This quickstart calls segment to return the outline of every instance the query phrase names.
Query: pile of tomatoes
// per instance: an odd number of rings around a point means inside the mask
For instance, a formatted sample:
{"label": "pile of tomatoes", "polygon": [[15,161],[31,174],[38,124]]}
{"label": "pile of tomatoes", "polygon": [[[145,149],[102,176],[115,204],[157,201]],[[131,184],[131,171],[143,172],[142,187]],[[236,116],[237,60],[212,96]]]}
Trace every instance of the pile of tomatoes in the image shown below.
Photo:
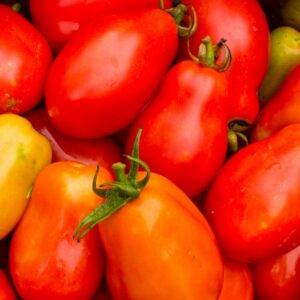
{"label": "pile of tomatoes", "polygon": [[27,300],[147,300],[230,300],[300,300],[300,41],[300,0],[275,1],[206,0],[93,0],[7,1],[0,3],[0,265],[0,300],[22,299]]}

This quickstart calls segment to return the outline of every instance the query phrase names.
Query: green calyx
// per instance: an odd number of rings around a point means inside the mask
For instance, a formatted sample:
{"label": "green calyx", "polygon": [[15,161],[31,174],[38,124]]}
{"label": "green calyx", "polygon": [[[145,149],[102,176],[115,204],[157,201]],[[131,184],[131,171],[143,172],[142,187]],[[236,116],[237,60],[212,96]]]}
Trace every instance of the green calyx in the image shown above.
{"label": "green calyx", "polygon": [[234,119],[229,122],[228,127],[228,140],[229,154],[233,154],[235,153],[243,147],[248,145],[248,141],[247,132],[250,128],[250,123],[246,120]]}
{"label": "green calyx", "polygon": [[10,7],[17,12],[21,12],[20,11],[22,7],[21,3],[19,2],[18,2],[14,4]]}
{"label": "green calyx", "polygon": [[[165,10],[164,4],[164,0],[160,0],[160,8],[164,10],[172,16],[176,23],[177,24],[178,32],[179,37],[186,38],[190,37],[196,32],[198,24],[197,19],[197,15],[193,6],[189,5],[190,11],[189,10],[187,6],[183,4],[179,1],[173,2],[174,7],[166,9]],[[183,19],[184,21],[184,17],[187,17],[187,24],[184,24]],[[190,13],[191,10],[192,16]]]}
{"label": "green calyx", "polygon": [[[230,68],[232,61],[232,57],[231,52],[229,48],[226,43],[226,39],[221,39],[218,43],[214,45],[211,40],[210,36],[205,36],[207,37],[203,38],[198,51],[198,56],[196,56],[191,52],[190,48],[189,39],[187,39],[187,47],[188,53],[191,59],[197,63],[207,67],[209,67],[221,72],[225,72]],[[224,49],[224,54],[221,60],[218,61],[222,52],[222,49]]]}
{"label": "green calyx", "polygon": [[[128,174],[125,173],[126,165],[120,162],[113,164],[112,167],[117,181],[103,183],[98,188],[96,183],[99,171],[99,167],[97,166],[92,185],[93,191],[100,197],[104,198],[106,200],[87,216],[82,221],[75,231],[73,238],[76,238],[78,242],[97,224],[107,218],[127,204],[128,202],[137,198],[150,179],[150,169],[147,164],[139,159],[139,145],[141,133],[141,128],[137,134],[131,156],[125,154],[125,157],[131,161],[130,168]],[[137,177],[140,165],[146,170],[146,176],[138,181]]]}

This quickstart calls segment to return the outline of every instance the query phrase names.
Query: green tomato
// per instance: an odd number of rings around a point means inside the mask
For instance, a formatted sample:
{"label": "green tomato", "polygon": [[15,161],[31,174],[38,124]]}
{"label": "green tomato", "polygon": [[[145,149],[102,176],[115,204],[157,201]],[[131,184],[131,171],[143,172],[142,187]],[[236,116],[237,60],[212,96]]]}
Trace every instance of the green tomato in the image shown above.
{"label": "green tomato", "polygon": [[300,63],[300,32],[295,29],[291,27],[286,26],[282,26],[275,29],[271,32],[271,38],[270,59],[267,73],[265,78],[260,88],[258,93],[261,105],[264,105],[275,93],[279,88],[286,77],[296,64]]}

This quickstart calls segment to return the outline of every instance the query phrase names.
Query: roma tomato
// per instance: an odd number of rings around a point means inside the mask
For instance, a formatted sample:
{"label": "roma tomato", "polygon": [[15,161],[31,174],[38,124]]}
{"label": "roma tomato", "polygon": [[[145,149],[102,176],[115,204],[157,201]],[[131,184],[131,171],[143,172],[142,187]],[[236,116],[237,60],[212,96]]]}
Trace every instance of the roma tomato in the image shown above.
{"label": "roma tomato", "polygon": [[259,116],[255,126],[252,131],[252,141],[256,141],[264,139],[272,135],[279,130],[287,125],[296,123],[300,123],[300,104],[299,100],[300,90],[300,62],[288,75],[277,92],[266,104],[262,109]]}
{"label": "roma tomato", "polygon": [[51,144],[53,153],[52,158],[52,162],[69,160],[79,162],[85,164],[98,164],[111,172],[111,165],[116,162],[120,161],[122,158],[122,152],[119,146],[110,138],[104,138],[92,140],[84,140],[72,138],[61,134],[52,124],[49,119],[48,115],[44,106],[43,106],[36,109],[32,110],[25,114],[23,116],[29,120],[35,129],[45,136]]}
{"label": "roma tomato", "polygon": [[1,151],[0,162],[0,174],[1,178],[0,183],[1,190],[0,201],[0,240],[8,235],[14,228],[23,214],[28,202],[31,189],[36,177],[42,169],[50,163],[51,159],[51,148],[50,144],[46,138],[37,132],[25,118],[15,114],[8,113],[4,114],[0,114],[0,147]]}
{"label": "roma tomato", "polygon": [[[90,1],[80,0],[70,0],[66,1],[54,0],[48,1],[46,5],[41,5],[40,0],[30,0],[30,11],[33,23],[44,35],[55,53],[58,53],[61,49],[68,41],[74,33],[78,31],[82,25],[94,18],[98,18],[105,15],[127,11],[131,11],[144,8],[159,8],[159,0],[128,0],[124,1],[116,0],[94,0]],[[168,6],[172,6],[170,4],[171,0],[165,1]]]}
{"label": "roma tomato", "polygon": [[44,37],[35,29],[31,23],[11,8],[7,6],[0,4],[0,17],[1,21],[0,40],[0,113],[9,112],[20,114],[30,110],[40,102],[43,97],[46,78],[52,59],[51,51]]}
{"label": "roma tomato", "polygon": [[[102,220],[98,226],[101,239],[103,243],[107,259],[106,278],[113,299],[117,300],[164,299],[182,300],[217,299],[222,286],[223,278],[223,262],[214,235],[206,220],[190,199],[174,184],[165,177],[151,172],[144,163],[138,160],[148,172],[138,171],[139,166],[133,163],[127,177],[125,173],[125,164],[115,164],[114,169],[119,182],[107,184],[114,189],[97,188],[94,184],[94,191],[100,195],[106,195],[107,198],[103,205],[87,216],[76,231],[75,236],[82,238],[86,231],[80,233],[82,228],[93,226]],[[137,154],[136,146],[133,154]],[[138,155],[134,155],[135,163]]]}
{"label": "roma tomato", "polygon": [[[263,80],[267,69],[269,57],[269,33],[268,24],[264,12],[256,0],[250,0],[246,1],[234,0],[230,1],[224,0],[205,1],[199,0],[184,0],[183,3],[190,3],[194,8],[197,14],[198,20],[198,27],[195,33],[190,39],[190,48],[193,53],[197,53],[201,41],[205,36],[209,35],[216,44],[222,37],[226,40],[232,54],[232,63],[231,67],[226,73],[229,80],[230,103],[229,112],[229,119],[244,119],[251,123],[256,119],[259,109],[259,102],[256,94],[259,87]],[[180,43],[179,56],[180,60],[188,58],[186,41],[182,39]]]}
{"label": "roma tomato", "polygon": [[[104,271],[104,260],[102,247],[97,230],[92,230],[80,244],[74,240],[72,235],[78,223],[83,217],[100,203],[101,199],[93,193],[91,185],[95,171],[95,166],[87,166],[73,162],[57,162],[50,165],[42,171],[36,179],[29,205],[12,238],[9,257],[10,271],[16,288],[22,299],[69,300],[78,300],[91,299],[101,282]],[[103,167],[99,184],[112,178]]]}
{"label": "roma tomato", "polygon": [[267,257],[284,253],[300,244],[300,226],[299,203],[300,192],[299,188],[300,176],[300,124],[294,124],[286,127],[269,138],[246,146],[230,158],[223,167],[209,189],[204,206],[204,213],[214,231],[222,249],[226,255],[234,259],[249,262],[254,262]]}
{"label": "roma tomato", "polygon": [[228,109],[228,84],[223,74],[208,67],[203,67],[191,60],[187,60],[175,65],[166,75],[160,86],[158,93],[147,107],[133,123],[130,129],[127,142],[127,153],[130,153],[134,138],[139,128],[144,128],[140,143],[140,155],[142,160],[146,161],[152,171],[163,175],[171,180],[185,192],[188,196],[193,197],[201,193],[207,186],[223,163],[227,152],[228,138],[227,131]]}
{"label": "roma tomato", "polygon": [[248,264],[235,261],[228,258],[223,257],[224,267],[224,277],[222,289],[218,300],[228,300],[237,299],[252,300],[254,299],[253,282],[251,272]]}
{"label": "roma tomato", "polygon": [[18,298],[16,293],[13,288],[11,283],[8,278],[6,274],[3,270],[0,269],[0,299],[3,300],[17,300]]}
{"label": "roma tomato", "polygon": [[46,105],[52,123],[64,134],[80,138],[98,138],[116,132],[129,124],[148,100],[158,85],[162,77],[174,59],[178,46],[177,29],[175,21],[168,13],[160,9],[147,9],[125,14],[108,16],[100,19],[85,26],[78,33],[61,52],[52,65],[46,85]]}
{"label": "roma tomato", "polygon": [[299,284],[300,278],[300,246],[299,246],[285,254],[269,258],[254,264],[252,269],[256,299],[261,300],[298,300],[300,297],[300,288]]}

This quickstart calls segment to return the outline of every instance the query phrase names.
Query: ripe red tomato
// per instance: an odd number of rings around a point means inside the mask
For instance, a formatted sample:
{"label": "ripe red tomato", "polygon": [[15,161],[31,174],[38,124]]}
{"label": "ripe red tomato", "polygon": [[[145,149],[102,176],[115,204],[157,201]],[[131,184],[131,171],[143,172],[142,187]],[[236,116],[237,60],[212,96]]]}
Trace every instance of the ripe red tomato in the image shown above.
{"label": "ripe red tomato", "polygon": [[253,282],[251,272],[249,267],[247,264],[235,261],[225,257],[223,258],[224,266],[224,279],[222,289],[220,294],[218,300],[230,300],[237,299],[252,300],[254,299]]}
{"label": "ripe red tomato", "polygon": [[92,140],[88,140],[76,139],[62,134],[54,127],[50,121],[47,113],[45,107],[42,106],[23,115],[32,123],[33,127],[47,138],[51,144],[52,148],[52,162],[68,160],[79,162],[85,164],[98,164],[111,172],[111,167],[113,163],[118,162],[122,160],[122,150],[111,138],[104,138]]}
{"label": "ripe red tomato", "polygon": [[285,254],[269,258],[254,264],[252,269],[253,273],[253,277],[256,299],[259,300],[298,300],[300,297],[300,288],[299,284],[300,278],[300,245],[292,250]]}
{"label": "ripe red tomato", "polygon": [[157,94],[148,106],[132,124],[127,141],[127,153],[131,152],[131,146],[139,128],[143,128],[140,144],[140,156],[150,167],[152,171],[163,175],[171,180],[185,192],[188,196],[193,197],[202,192],[208,185],[224,161],[227,151],[228,89],[228,84],[223,74],[208,67],[202,67],[190,59],[177,64],[168,72],[161,84]]}
{"label": "ripe red tomato", "polygon": [[[104,269],[104,260],[102,247],[97,230],[92,230],[80,244],[71,237],[81,219],[92,210],[101,202],[101,198],[94,194],[91,187],[96,167],[91,165],[87,166],[73,162],[57,162],[48,166],[40,173],[35,182],[28,208],[15,231],[11,242],[9,262],[13,281],[18,292],[23,299],[38,300],[42,299],[49,300],[76,300],[91,299],[95,293],[103,277]],[[102,167],[101,174],[99,178],[99,184],[111,180],[111,175]]]}
{"label": "ripe red tomato", "polygon": [[17,300],[18,298],[8,278],[8,277],[4,271],[0,269],[0,299],[3,300]]}
{"label": "ripe red tomato", "polygon": [[[222,38],[226,40],[232,54],[232,63],[231,67],[226,73],[229,80],[230,103],[229,114],[229,119],[244,119],[251,123],[256,119],[259,109],[259,102],[257,96],[257,91],[264,78],[268,67],[270,41],[268,24],[264,12],[256,0],[249,0],[245,1],[235,0],[228,1],[224,0],[205,1],[201,0],[183,0],[182,3],[190,3],[195,9],[198,19],[198,25],[197,30],[194,35],[190,38],[190,46],[192,53],[198,53],[198,48],[203,38],[208,35],[212,38],[213,42],[216,43]],[[181,40],[179,54],[179,59],[185,59],[188,57],[186,44],[186,40]]]}
{"label": "ripe red tomato", "polygon": [[175,21],[168,13],[160,9],[147,9],[125,14],[108,16],[85,26],[66,46],[54,62],[49,74],[46,87],[46,103],[50,119],[57,128],[67,135],[80,138],[97,138],[116,132],[129,124],[148,100],[158,85],[162,77],[174,59],[178,46],[177,27]]}
{"label": "ripe red tomato", "polygon": [[290,124],[296,123],[300,123],[300,103],[299,99],[300,91],[300,62],[287,76],[277,92],[275,94],[266,104],[262,109],[258,118],[257,123],[252,133],[252,141],[256,141],[261,140],[270,136],[282,128]]}
{"label": "ripe red tomato", "polygon": [[215,233],[221,247],[226,255],[237,260],[252,262],[274,255],[278,255],[286,252],[300,244],[300,226],[299,203],[300,192],[299,188],[300,176],[300,124],[294,124],[286,127],[269,138],[246,146],[230,158],[223,167],[209,189],[204,206],[204,212]]}
{"label": "ripe red tomato", "polygon": [[[74,33],[78,31],[83,24],[92,19],[100,17],[107,14],[118,13],[126,11],[131,11],[144,8],[159,8],[159,0],[128,0],[124,1],[116,0],[94,0],[90,1],[80,0],[67,0],[69,1],[54,0],[48,1],[46,5],[41,5],[40,0],[30,0],[30,10],[32,19],[35,26],[41,31],[48,41],[55,53],[58,53],[71,37]],[[166,3],[169,7],[171,0],[169,0]]]}
{"label": "ripe red tomato", "polygon": [[0,4],[0,18],[1,22],[0,39],[0,113],[9,112],[20,114],[25,112],[31,109],[35,106],[42,100],[44,93],[44,87],[46,78],[52,59],[51,51],[44,37],[35,29],[31,23],[11,8],[7,6]]}

